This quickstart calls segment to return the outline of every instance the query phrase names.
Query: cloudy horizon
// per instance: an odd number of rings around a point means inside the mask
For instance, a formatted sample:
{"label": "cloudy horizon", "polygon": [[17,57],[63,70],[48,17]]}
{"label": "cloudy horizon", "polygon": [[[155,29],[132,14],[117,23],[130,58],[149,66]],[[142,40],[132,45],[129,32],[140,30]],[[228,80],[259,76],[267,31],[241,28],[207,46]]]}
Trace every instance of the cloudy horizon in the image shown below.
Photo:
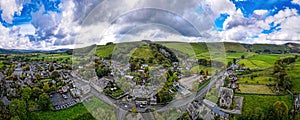
{"label": "cloudy horizon", "polygon": [[13,49],[41,49],[46,50],[64,48],[71,48],[93,44],[104,44],[108,42],[125,42],[146,39],[165,41],[200,42],[229,42],[252,43],[262,43],[279,44],[287,42],[300,42],[300,0],[280,0],[282,1],[270,0],[266,1],[260,0],[191,0],[188,2],[181,0],[144,0],[142,1],[136,0],[129,1],[121,0],[26,0],[0,0],[0,48]]}

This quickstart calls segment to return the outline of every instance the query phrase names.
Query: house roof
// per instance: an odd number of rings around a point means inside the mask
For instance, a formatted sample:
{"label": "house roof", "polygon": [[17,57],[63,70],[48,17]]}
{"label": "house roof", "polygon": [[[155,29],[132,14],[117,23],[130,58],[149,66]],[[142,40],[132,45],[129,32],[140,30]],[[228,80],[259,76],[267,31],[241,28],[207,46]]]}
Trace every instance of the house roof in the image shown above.
{"label": "house roof", "polygon": [[220,111],[219,107],[215,106],[214,106],[212,110],[213,112],[224,118],[228,117],[228,114],[224,113],[225,112]]}
{"label": "house roof", "polygon": [[10,102],[5,95],[1,100],[1,103],[2,101],[4,105],[7,106],[11,103]]}

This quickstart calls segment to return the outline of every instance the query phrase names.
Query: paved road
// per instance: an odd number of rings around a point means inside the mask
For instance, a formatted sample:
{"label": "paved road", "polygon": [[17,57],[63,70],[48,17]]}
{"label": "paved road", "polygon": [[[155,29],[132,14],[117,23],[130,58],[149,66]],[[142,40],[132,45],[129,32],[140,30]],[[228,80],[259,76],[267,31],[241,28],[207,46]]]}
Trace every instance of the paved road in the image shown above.
{"label": "paved road", "polygon": [[144,120],[156,120],[154,114],[150,112],[148,113],[141,113],[142,116]]}
{"label": "paved road", "polygon": [[156,110],[159,112],[165,111],[171,108],[178,107],[185,105],[191,102],[196,99],[202,99],[209,90],[215,83],[219,78],[223,76],[226,71],[227,70],[223,70],[222,72],[217,75],[213,76],[211,79],[210,83],[201,90],[195,94],[185,98],[179,100],[175,100],[171,102],[165,106],[159,109]]}
{"label": "paved road", "polygon": [[98,92],[98,91],[93,88],[91,88],[91,93],[104,102],[110,105],[114,106],[115,104],[113,103],[116,103],[116,100],[114,100],[103,94]]}
{"label": "paved road", "polygon": [[126,116],[127,113],[128,112],[122,109],[117,107],[115,111],[116,117],[117,115],[117,120],[124,120]]}

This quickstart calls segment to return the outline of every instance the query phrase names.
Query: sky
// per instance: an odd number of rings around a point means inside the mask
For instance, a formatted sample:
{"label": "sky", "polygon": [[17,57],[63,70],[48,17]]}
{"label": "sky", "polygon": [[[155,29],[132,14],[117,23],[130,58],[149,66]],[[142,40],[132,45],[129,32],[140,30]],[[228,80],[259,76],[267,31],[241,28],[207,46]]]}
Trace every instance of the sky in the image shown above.
{"label": "sky", "polygon": [[11,49],[39,49],[48,50],[52,49],[80,47],[92,44],[104,44],[108,42],[124,42],[147,39],[165,41],[208,42],[222,41],[246,43],[265,43],[280,44],[288,42],[300,42],[300,0],[199,0],[161,0],[62,0],[0,0],[0,48]]}

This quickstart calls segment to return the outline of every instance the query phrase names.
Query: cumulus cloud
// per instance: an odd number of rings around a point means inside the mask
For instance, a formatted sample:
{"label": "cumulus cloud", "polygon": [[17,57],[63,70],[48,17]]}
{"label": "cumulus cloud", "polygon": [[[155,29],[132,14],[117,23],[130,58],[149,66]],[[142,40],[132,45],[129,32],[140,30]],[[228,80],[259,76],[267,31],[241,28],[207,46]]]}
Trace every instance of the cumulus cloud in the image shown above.
{"label": "cumulus cloud", "polygon": [[255,10],[254,13],[258,15],[264,15],[268,13],[268,10]]}
{"label": "cumulus cloud", "polygon": [[300,0],[292,0],[292,3],[300,5]]}
{"label": "cumulus cloud", "polygon": [[20,37],[18,30],[19,32],[18,28],[14,27],[16,28],[11,28],[11,29],[4,27],[1,23],[0,26],[0,46],[1,48],[12,49],[29,49],[33,47],[32,43],[30,41],[27,37],[22,36],[22,34]]}
{"label": "cumulus cloud", "polygon": [[207,5],[211,7],[210,8],[215,15],[215,17],[218,17],[220,14],[225,13],[230,14],[228,15],[235,14],[236,12],[236,8],[235,6],[231,1],[227,0],[204,0],[204,1],[203,5]]}
{"label": "cumulus cloud", "polygon": [[[79,46],[93,44],[104,44],[108,42],[119,42],[131,40],[151,39],[153,40],[198,41],[235,41],[251,43],[252,42],[269,42],[272,40],[299,40],[299,26],[297,21],[299,17],[296,9],[285,8],[273,16],[269,16],[272,10],[262,9],[254,10],[252,15],[245,16],[242,12],[243,8],[236,8],[235,4],[229,0],[192,0],[188,2],[180,0],[113,0],[68,0],[60,2],[59,6],[60,12],[54,11],[47,11],[42,3],[38,11],[31,13],[32,20],[26,24],[13,26],[9,28],[0,26],[0,37],[2,41],[0,47],[10,47],[17,46],[21,43],[27,45],[21,48],[44,49],[49,49],[65,47],[74,47],[73,44]],[[1,18],[8,23],[12,23],[15,14],[20,14],[22,7],[25,2],[31,2],[28,0],[15,0],[11,1],[3,0],[0,3],[0,7],[2,11]],[[228,16],[224,21],[222,31],[215,31],[214,26],[215,19],[221,14],[227,14]],[[281,29],[268,34],[263,34],[262,31],[267,30],[272,30],[271,24]],[[293,0],[294,5],[300,2],[298,0]]]}
{"label": "cumulus cloud", "polygon": [[22,3],[20,1],[16,0],[1,0],[0,3],[0,8],[2,9],[2,13],[1,15],[2,19],[8,23],[12,23],[13,17],[15,13],[19,15],[21,14],[21,10],[23,9]]}
{"label": "cumulus cloud", "polygon": [[[76,41],[82,44],[82,40],[88,41],[88,39],[95,41],[101,41],[101,43],[109,41],[115,41],[126,34],[130,34],[130,36],[136,36],[135,38],[142,38],[137,36],[146,36],[148,30],[148,34],[152,37],[154,36],[158,38],[164,36],[172,36],[173,34],[170,30],[160,29],[159,34],[155,25],[164,26],[168,27],[179,33],[183,36],[196,37],[201,37],[205,36],[205,32],[209,30],[213,27],[213,20],[211,16],[205,11],[200,13],[195,11],[201,7],[201,1],[194,0],[189,2],[178,0],[167,0],[163,1],[159,0],[131,1],[118,0],[114,1],[104,1],[92,10],[83,23],[82,29],[79,36]],[[133,30],[131,29],[142,28],[135,32],[130,32]],[[139,34],[139,31],[143,31],[143,34]],[[98,29],[94,28],[98,25]],[[149,27],[140,27],[143,26],[147,26]],[[154,26],[148,26],[153,24]],[[153,31],[157,31],[154,34]]]}

